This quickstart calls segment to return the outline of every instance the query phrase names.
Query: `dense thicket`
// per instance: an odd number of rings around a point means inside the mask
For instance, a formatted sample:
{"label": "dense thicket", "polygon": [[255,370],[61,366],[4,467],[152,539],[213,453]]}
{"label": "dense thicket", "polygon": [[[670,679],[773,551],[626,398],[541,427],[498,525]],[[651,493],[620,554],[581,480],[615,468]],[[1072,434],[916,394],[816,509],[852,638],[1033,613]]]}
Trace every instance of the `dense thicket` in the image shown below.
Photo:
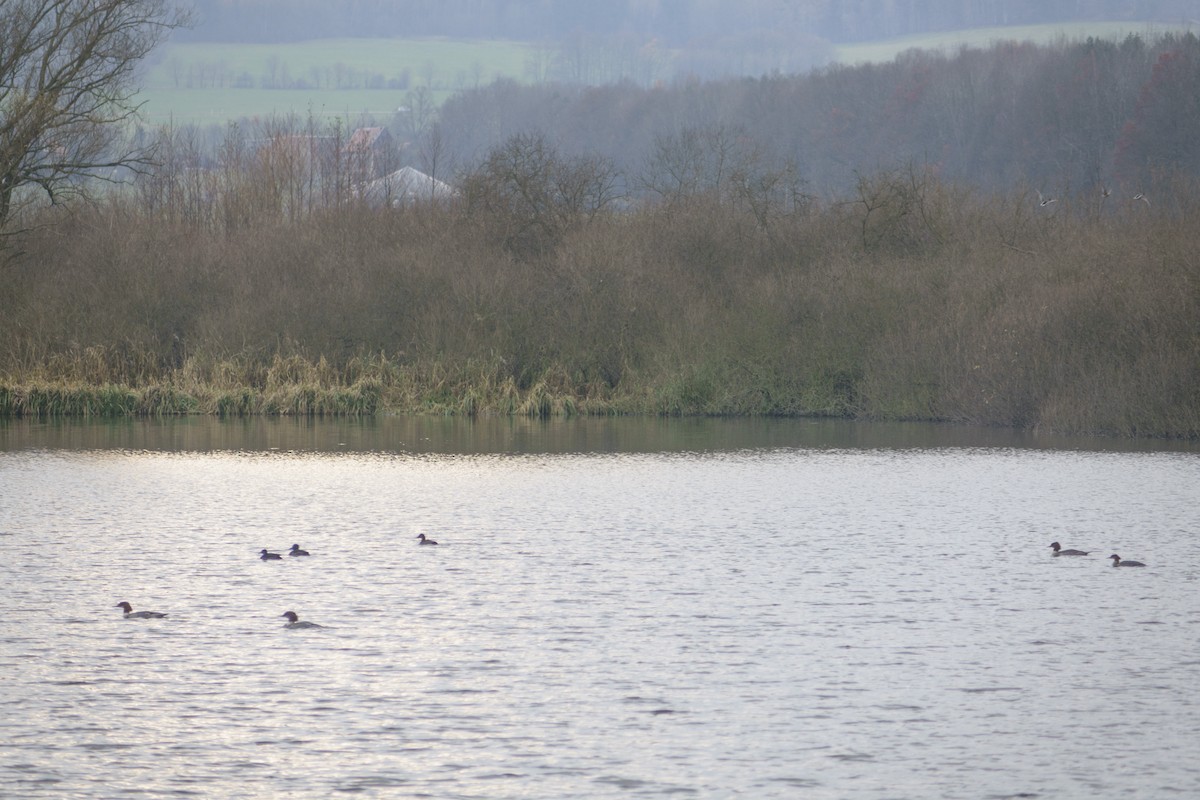
{"label": "dense thicket", "polygon": [[218,41],[295,41],[336,36],[445,36],[479,38],[505,38],[528,41],[557,40],[580,31],[602,36],[628,34],[661,39],[673,46],[769,33],[819,37],[835,42],[872,40],[940,30],[1092,20],[1156,20],[1178,24],[1196,15],[1192,0],[1159,0],[1131,3],[1124,0],[1036,0],[787,0],[610,0],[588,3],[553,0],[411,0],[401,3],[372,0],[193,0],[201,21],[190,37]]}
{"label": "dense thicket", "polygon": [[[1195,184],[1176,185],[1167,204],[1115,203],[1105,210],[1039,202],[1027,192],[988,196],[950,186],[919,170],[866,176],[854,194],[832,206],[724,189],[704,189],[635,211],[566,202],[551,190],[546,206],[521,195],[502,154],[476,176],[489,200],[375,210],[349,204],[289,221],[281,206],[258,206],[266,176],[253,174],[214,197],[211,215],[176,217],[131,197],[84,209],[24,240],[24,253],[6,259],[0,296],[0,409],[3,413],[372,412],[382,409],[463,413],[816,414],[864,418],[948,420],[1075,432],[1168,436],[1200,436],[1200,265],[1194,240],[1200,217]],[[575,175],[594,187],[606,174],[552,153],[539,160],[524,141],[512,145],[550,175]]]}
{"label": "dense thicket", "polygon": [[[890,66],[833,71],[808,78],[702,84],[645,92],[628,87],[553,95],[503,84],[455,101],[419,143],[420,155],[447,179],[448,138],[467,125],[490,128],[481,154],[456,169],[454,199],[413,197],[400,206],[373,207],[362,183],[379,167],[372,153],[352,147],[345,128],[284,119],[228,129],[216,148],[188,129],[163,132],[160,170],[90,206],[48,210],[21,220],[28,232],[0,254],[0,413],[351,412],[770,414],[945,420],[1117,435],[1200,436],[1200,198],[1195,145],[1197,39],[966,50],[952,58],[913,54]],[[637,139],[638,168],[584,144],[598,131]],[[511,133],[488,114],[521,113],[549,130]],[[788,109],[813,110],[804,132],[784,140]],[[937,157],[905,158],[922,137]],[[831,187],[813,192],[813,173]],[[470,116],[470,96],[487,109]]]}
{"label": "dense thicket", "polygon": [[928,165],[945,179],[997,190],[1025,183],[1048,193],[1098,192],[1121,185],[1126,196],[1147,191],[1158,174],[1200,174],[1200,152],[1194,133],[1200,129],[1200,39],[1189,34],[1145,40],[1133,35],[1121,42],[1092,39],[1049,46],[1009,42],[983,49],[965,48],[949,55],[913,50],[889,64],[830,68],[809,74],[699,82],[644,89],[631,83],[601,87],[499,83],[461,93],[444,105],[438,132],[444,149],[462,164],[472,163],[497,144],[517,132],[540,131],[569,153],[602,155],[631,177],[643,172],[663,141],[687,131],[721,130],[740,147],[778,165],[790,164],[814,192],[841,194],[854,186],[858,175],[910,162]]}

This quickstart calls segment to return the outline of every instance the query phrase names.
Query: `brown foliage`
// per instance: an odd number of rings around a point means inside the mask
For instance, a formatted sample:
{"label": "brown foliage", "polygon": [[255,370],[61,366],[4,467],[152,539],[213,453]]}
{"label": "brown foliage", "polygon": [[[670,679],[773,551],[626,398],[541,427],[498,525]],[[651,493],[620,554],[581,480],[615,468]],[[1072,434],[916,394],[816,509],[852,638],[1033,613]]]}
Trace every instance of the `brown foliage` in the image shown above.
{"label": "brown foliage", "polygon": [[272,213],[243,226],[211,228],[177,220],[130,196],[78,211],[59,228],[45,228],[24,240],[24,255],[6,260],[0,292],[0,386],[35,382],[148,387],[184,408],[285,411],[336,409],[341,386],[351,407],[482,413],[828,414],[885,419],[928,419],[1125,435],[1194,436],[1200,434],[1200,270],[1191,235],[1199,222],[1194,188],[1182,181],[1156,203],[1115,204],[1099,213],[1092,204],[1066,197],[1048,214],[1029,193],[978,196],[912,171],[866,176],[859,196],[825,207],[773,204],[768,225],[751,205],[709,193],[641,209],[581,211],[533,248],[503,247],[496,231],[510,231],[512,208],[463,203],[374,210],[348,204],[314,211],[299,223]]}

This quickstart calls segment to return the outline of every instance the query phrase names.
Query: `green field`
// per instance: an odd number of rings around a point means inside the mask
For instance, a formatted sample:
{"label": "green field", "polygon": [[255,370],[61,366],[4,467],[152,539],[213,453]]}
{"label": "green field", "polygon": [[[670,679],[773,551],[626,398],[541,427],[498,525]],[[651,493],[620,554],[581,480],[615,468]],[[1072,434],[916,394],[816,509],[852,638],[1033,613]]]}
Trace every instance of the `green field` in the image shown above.
{"label": "green field", "polygon": [[[286,44],[168,43],[157,52],[143,79],[143,117],[149,124],[223,124],[235,119],[293,114],[323,118],[339,117],[354,121],[366,114],[386,123],[416,87],[428,87],[437,103],[466,88],[490,83],[499,77],[530,80],[532,63],[549,57],[543,47],[527,42],[437,39],[331,39]],[[1093,36],[1118,40],[1132,33],[1147,37],[1181,28],[1147,23],[1125,22],[1002,27],[928,34],[836,48],[837,61],[846,64],[887,61],[906,50],[916,48],[948,51],[963,45],[983,47],[1004,39],[1042,43]],[[273,76],[277,84],[290,83],[293,88],[268,88]],[[367,88],[368,79],[381,88]]]}
{"label": "green field", "polygon": [[[153,125],[173,120],[179,124],[222,124],[232,119],[290,113],[356,118],[366,112],[387,120],[417,87],[429,87],[437,103],[463,88],[490,83],[499,77],[523,79],[535,45],[505,41],[467,41],[443,39],[331,39],[287,44],[184,43],[164,45],[146,71],[139,99],[144,101],[143,118]],[[276,83],[307,84],[291,88],[266,88],[274,75]],[[372,79],[385,88],[367,88],[366,82]]]}
{"label": "green field", "polygon": [[865,63],[890,61],[902,52],[912,49],[943,50],[948,52],[962,46],[985,47],[1000,41],[1028,41],[1040,44],[1049,44],[1060,39],[1073,40],[1092,37],[1119,41],[1132,33],[1147,38],[1173,31],[1184,31],[1185,27],[1143,22],[1089,22],[984,28],[923,34],[860,44],[835,46],[836,58],[840,63],[852,65]]}
{"label": "green field", "polygon": [[142,111],[143,120],[152,125],[177,124],[224,125],[233,120],[286,116],[294,113],[304,120],[311,113],[318,119],[342,118],[355,122],[368,113],[380,122],[387,123],[390,117],[405,101],[405,92],[378,90],[336,90],[292,91],[257,89],[200,89],[196,90],[142,90],[138,99],[145,102]]}

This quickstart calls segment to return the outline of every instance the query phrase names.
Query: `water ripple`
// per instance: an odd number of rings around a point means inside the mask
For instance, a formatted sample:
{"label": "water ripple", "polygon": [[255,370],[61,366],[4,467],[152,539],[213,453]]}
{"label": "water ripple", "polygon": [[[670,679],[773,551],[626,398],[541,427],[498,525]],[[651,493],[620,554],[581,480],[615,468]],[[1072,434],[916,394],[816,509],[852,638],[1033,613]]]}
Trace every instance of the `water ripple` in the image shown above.
{"label": "water ripple", "polygon": [[[0,452],[1,599],[0,777],[21,798],[362,796],[583,798],[683,796],[787,798],[1160,796],[1200,794],[1200,716],[1190,688],[1200,683],[1195,641],[1196,487],[1200,463],[1194,454],[968,450],[779,450],[723,454],[411,456],[353,453]],[[1051,540],[1135,554],[1153,567],[1123,572],[1091,558],[1053,559],[1044,550]],[[295,540],[315,555],[270,565],[256,559],[260,548],[287,549]],[[115,602],[168,611],[166,620],[125,620]],[[280,615],[289,608],[326,628],[285,631]],[[417,532],[437,533],[437,550],[413,544]]]}

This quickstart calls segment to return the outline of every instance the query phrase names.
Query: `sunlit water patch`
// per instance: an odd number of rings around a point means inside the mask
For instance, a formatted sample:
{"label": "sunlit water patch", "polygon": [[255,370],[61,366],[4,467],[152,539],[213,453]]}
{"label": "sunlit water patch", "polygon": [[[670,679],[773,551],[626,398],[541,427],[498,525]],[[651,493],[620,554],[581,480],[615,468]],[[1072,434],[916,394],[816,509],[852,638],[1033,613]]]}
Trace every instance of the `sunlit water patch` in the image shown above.
{"label": "sunlit water patch", "polygon": [[[422,796],[445,798],[761,797],[1191,797],[1200,793],[1200,716],[1193,697],[1200,682],[1196,454],[980,447],[764,447],[663,451],[458,453],[289,450],[14,449],[0,453],[0,730],[0,794],[23,798]],[[163,620],[126,620],[114,605],[168,612]],[[261,562],[261,548],[284,552],[296,542],[313,555]],[[287,631],[280,615],[289,609],[324,628]],[[1078,559],[1049,555],[1054,541],[1094,552]],[[1147,568],[1113,569],[1105,559],[1111,553],[1147,562]],[[418,546],[420,532],[441,544]]]}

